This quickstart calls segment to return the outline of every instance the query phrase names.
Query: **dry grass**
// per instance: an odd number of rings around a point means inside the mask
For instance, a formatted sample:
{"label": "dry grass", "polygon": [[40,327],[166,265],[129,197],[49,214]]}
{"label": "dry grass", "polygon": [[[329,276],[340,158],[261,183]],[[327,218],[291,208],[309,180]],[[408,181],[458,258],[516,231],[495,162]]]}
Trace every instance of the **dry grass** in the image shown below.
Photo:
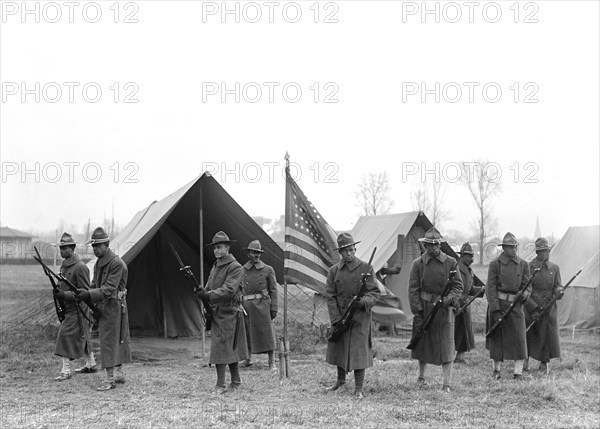
{"label": "dry grass", "polygon": [[551,376],[544,377],[534,370],[521,382],[512,381],[510,365],[505,364],[500,381],[490,379],[491,365],[481,335],[477,336],[477,349],[467,355],[468,364],[455,366],[453,392],[447,395],[441,391],[441,367],[428,367],[428,385],[420,390],[415,384],[417,367],[406,349],[407,337],[375,337],[376,363],[367,372],[364,401],[353,399],[353,380],[350,374],[347,386],[334,393],[326,393],[324,388],[335,380],[335,369],[324,362],[326,345],[310,330],[296,330],[298,336],[290,341],[295,348],[292,358],[292,378],[280,384],[278,377],[266,369],[266,355],[257,356],[258,365],[242,370],[243,385],[239,391],[217,396],[211,392],[216,380],[215,369],[205,366],[206,359],[194,358],[199,355],[200,343],[196,340],[133,339],[134,363],[126,366],[127,383],[110,392],[96,392],[93,388],[101,379],[101,374],[75,376],[67,382],[59,383],[53,381],[60,368],[59,359],[53,355],[53,329],[11,327],[3,329],[0,349],[1,427],[6,428],[19,427],[78,427],[94,428],[117,427],[145,428],[156,427],[320,427],[481,428],[598,427],[600,420],[599,390],[600,372],[598,335],[579,334],[574,340],[567,336],[562,337],[563,360],[552,363]]}

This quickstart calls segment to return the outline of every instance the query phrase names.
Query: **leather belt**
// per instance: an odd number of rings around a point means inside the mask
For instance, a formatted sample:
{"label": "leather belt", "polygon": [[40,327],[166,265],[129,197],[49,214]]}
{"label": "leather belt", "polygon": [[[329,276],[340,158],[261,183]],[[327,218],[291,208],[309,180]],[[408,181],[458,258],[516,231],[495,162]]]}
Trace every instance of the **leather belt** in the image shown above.
{"label": "leather belt", "polygon": [[512,302],[515,300],[516,296],[515,294],[507,293],[499,291],[497,293],[499,299],[506,300],[504,301]]}
{"label": "leather belt", "polygon": [[423,300],[430,302],[432,302],[432,303],[438,300],[439,296],[439,295],[432,294],[424,291],[421,291],[420,295]]}
{"label": "leather belt", "polygon": [[242,297],[242,300],[245,301],[257,299],[261,299],[265,295],[261,293],[259,294],[246,295]]}

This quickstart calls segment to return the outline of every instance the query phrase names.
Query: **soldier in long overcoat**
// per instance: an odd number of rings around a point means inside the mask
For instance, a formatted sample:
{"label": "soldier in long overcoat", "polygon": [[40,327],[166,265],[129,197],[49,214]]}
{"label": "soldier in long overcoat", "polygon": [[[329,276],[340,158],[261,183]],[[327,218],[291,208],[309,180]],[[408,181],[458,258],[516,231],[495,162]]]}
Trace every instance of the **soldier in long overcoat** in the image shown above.
{"label": "soldier in long overcoat", "polygon": [[131,362],[130,338],[126,298],[128,269],[125,263],[109,248],[110,240],[107,234],[101,226],[94,230],[90,242],[97,260],[94,265],[94,273],[90,291],[79,289],[77,295],[82,301],[96,303],[101,316],[98,321],[98,326],[102,367],[106,369],[106,378],[97,389],[101,391],[115,388],[115,383],[126,383],[122,368],[122,364]]}
{"label": "soldier in long overcoat", "polygon": [[[59,290],[55,292],[57,298],[65,303],[65,317],[60,326],[54,353],[62,358],[63,367],[59,376],[54,379],[61,382],[72,377],[70,361],[85,356],[86,362],[83,368],[75,369],[74,372],[96,372],[96,365],[91,342],[90,324],[88,320],[90,316],[86,305],[79,302],[67,284],[61,281],[59,285]],[[60,268],[61,274],[73,284],[76,288],[89,289],[90,281],[90,276],[88,267],[75,252],[76,243],[71,235],[64,232],[58,244],[63,261]]]}
{"label": "soldier in long overcoat", "polygon": [[216,393],[222,393],[226,392],[225,379],[225,371],[228,364],[231,375],[230,389],[235,389],[240,386],[241,382],[238,362],[248,358],[248,353],[243,315],[243,308],[240,303],[240,288],[243,268],[229,251],[232,242],[224,231],[219,231],[208,246],[212,246],[216,260],[210,272],[206,285],[206,289],[202,288],[197,293],[200,298],[209,300],[213,313],[211,337],[211,346],[209,362],[215,365],[217,373]]}
{"label": "soldier in long overcoat", "polygon": [[425,319],[442,293],[446,285],[450,282],[450,291],[443,299],[443,308],[436,314],[428,331],[419,341],[411,353],[411,357],[419,361],[419,373],[417,383],[421,386],[425,384],[425,372],[427,364],[442,365],[443,377],[442,391],[450,392],[451,387],[452,367],[455,346],[454,341],[454,325],[455,321],[454,308],[458,306],[458,301],[463,289],[462,280],[455,259],[441,251],[441,243],[445,241],[437,229],[432,226],[419,241],[423,243],[426,251],[418,258],[414,260],[411,269],[408,294],[413,317],[413,336],[418,333]]}
{"label": "soldier in long overcoat", "polygon": [[[559,266],[549,261],[550,247],[547,238],[540,237],[535,242],[536,258],[529,263],[530,272],[532,275],[536,268],[541,268],[532,282],[532,294],[526,303],[525,310],[526,326],[530,324],[534,318],[541,317],[531,328],[527,333],[527,344],[528,356],[540,361],[539,371],[548,374],[550,358],[561,358],[557,314],[557,306],[555,301],[541,316],[539,308],[547,308],[547,303],[556,295],[560,300],[563,295],[563,291]],[[524,367],[528,369],[528,359]]]}
{"label": "soldier in long overcoat", "polygon": [[[462,313],[456,316],[455,321],[455,348],[457,352],[454,363],[465,363],[464,354],[470,350],[475,348],[474,334],[472,325],[471,306],[467,306]],[[474,285],[474,278],[471,266],[474,254],[470,243],[464,243],[458,253],[460,254],[458,265],[463,283],[463,292],[458,303],[461,307],[466,303],[469,298],[478,294],[484,287]]]}
{"label": "soldier in long overcoat", "polygon": [[326,282],[326,290],[328,310],[333,330],[339,323],[354,297],[358,294],[362,283],[363,274],[368,273],[365,295],[353,303],[355,308],[354,323],[341,337],[337,342],[327,342],[326,362],[337,366],[337,382],[327,391],[335,391],[345,384],[346,373],[354,370],[355,382],[355,395],[361,400],[364,396],[363,390],[365,370],[373,365],[371,333],[371,309],[379,298],[380,292],[376,284],[372,267],[355,256],[357,242],[346,232],[337,237],[337,249],[341,256],[341,260],[330,268],[328,274]]}
{"label": "soldier in long overcoat", "polygon": [[245,362],[245,366],[252,366],[251,354],[268,353],[269,370],[277,370],[274,361],[274,353],[275,345],[272,321],[277,315],[278,307],[278,301],[277,286],[274,269],[260,260],[263,251],[259,240],[254,240],[247,246],[249,261],[243,266],[242,289],[243,306],[246,312],[245,323],[249,356]]}
{"label": "soldier in long overcoat", "polygon": [[[488,309],[486,320],[486,331],[503,316],[513,301],[515,302],[518,291],[527,284],[530,276],[528,264],[517,255],[517,241],[514,235],[508,231],[504,237],[502,243],[502,254],[489,264],[486,294]],[[501,362],[505,360],[514,360],[514,380],[522,379],[523,362],[527,355],[527,350],[523,304],[530,294],[531,286],[528,286],[521,298],[516,303],[511,313],[505,318],[503,322],[491,335],[486,337],[486,346],[494,363],[493,378],[500,379]]]}

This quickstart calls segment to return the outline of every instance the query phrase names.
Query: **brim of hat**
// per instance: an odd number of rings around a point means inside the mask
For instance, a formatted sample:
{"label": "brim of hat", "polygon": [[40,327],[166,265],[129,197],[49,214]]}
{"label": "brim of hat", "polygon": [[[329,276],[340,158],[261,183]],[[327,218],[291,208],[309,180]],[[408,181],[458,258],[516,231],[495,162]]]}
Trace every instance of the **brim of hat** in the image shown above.
{"label": "brim of hat", "polygon": [[206,247],[211,246],[213,246],[219,244],[231,244],[237,241],[235,240],[222,240],[224,241],[219,241],[210,243],[206,245]]}
{"label": "brim of hat", "polygon": [[504,243],[499,244],[497,245],[498,247],[505,246],[518,246],[518,243],[510,244]]}
{"label": "brim of hat", "polygon": [[66,243],[62,242],[64,243],[54,243],[53,245],[58,247],[62,247],[76,245],[80,244],[76,242],[70,243]]}
{"label": "brim of hat", "polygon": [[107,238],[103,239],[94,239],[90,240],[84,244],[88,245],[91,244],[93,244],[91,245],[104,243],[110,241],[110,238]]}
{"label": "brim of hat", "polygon": [[342,246],[340,247],[335,248],[334,250],[339,250],[350,246],[355,245],[361,242],[362,241],[358,241],[356,242],[350,243]]}
{"label": "brim of hat", "polygon": [[438,244],[444,242],[446,242],[446,240],[442,238],[443,239],[435,239],[423,238],[419,238],[418,241],[420,242],[432,244]]}
{"label": "brim of hat", "polygon": [[461,254],[465,254],[474,255],[474,252],[466,251],[462,251],[464,252],[462,252],[460,251],[456,253],[463,255]]}
{"label": "brim of hat", "polygon": [[262,253],[266,252],[263,250],[248,248],[248,247],[243,249],[250,251],[254,251]]}
{"label": "brim of hat", "polygon": [[545,247],[537,247],[536,246],[535,251],[544,250],[548,250],[552,249],[548,246],[543,246]]}

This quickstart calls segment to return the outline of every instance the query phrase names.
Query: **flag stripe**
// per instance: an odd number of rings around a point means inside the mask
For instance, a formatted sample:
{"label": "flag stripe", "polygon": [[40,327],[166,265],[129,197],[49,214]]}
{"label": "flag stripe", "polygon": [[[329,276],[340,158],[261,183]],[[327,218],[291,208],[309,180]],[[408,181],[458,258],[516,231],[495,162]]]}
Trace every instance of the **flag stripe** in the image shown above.
{"label": "flag stripe", "polygon": [[284,251],[287,252],[291,252],[300,256],[301,256],[307,260],[317,264],[327,271],[331,265],[331,264],[328,260],[324,260],[314,253],[309,245],[303,242],[299,242],[289,236],[286,237],[287,242]]}
{"label": "flag stripe", "polygon": [[284,258],[306,266],[312,270],[325,276],[328,274],[328,268],[323,266],[323,264],[320,264],[292,251],[286,251],[284,254]]}
{"label": "flag stripe", "polygon": [[[317,255],[317,251],[321,259],[325,261],[326,265],[330,266],[334,263],[329,255],[318,246],[313,238],[303,233],[289,227],[285,227],[285,239],[286,243],[291,243],[297,245],[310,252]],[[292,238],[289,241],[288,238]]]}
{"label": "flag stripe", "polygon": [[315,273],[311,273],[307,274],[299,270],[304,267],[298,266],[298,269],[292,268],[287,268],[287,272],[285,276],[285,280],[289,283],[294,284],[300,284],[311,288],[316,290],[320,292],[325,292],[325,283],[319,281],[315,279]]}

